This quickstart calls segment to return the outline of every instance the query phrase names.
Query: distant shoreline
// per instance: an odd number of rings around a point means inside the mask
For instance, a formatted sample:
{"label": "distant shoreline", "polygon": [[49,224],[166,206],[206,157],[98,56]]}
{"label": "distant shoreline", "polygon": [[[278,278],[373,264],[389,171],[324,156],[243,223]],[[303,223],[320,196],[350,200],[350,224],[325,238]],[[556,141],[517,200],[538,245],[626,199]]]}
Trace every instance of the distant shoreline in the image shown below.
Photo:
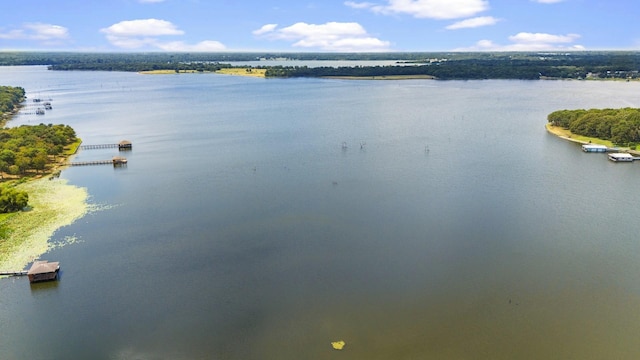
{"label": "distant shoreline", "polygon": [[[225,68],[212,72],[210,71],[200,72],[193,70],[181,70],[177,71],[168,69],[160,70],[140,71],[139,74],[150,75],[173,75],[187,73],[210,73],[230,75],[266,78],[266,69],[245,67],[240,68]],[[377,76],[324,76],[319,78],[331,79],[350,80],[403,80],[422,79],[435,80],[436,78],[430,75],[381,75]]]}
{"label": "distant shoreline", "polygon": [[325,76],[321,78],[331,79],[354,80],[405,80],[422,79],[435,80],[436,78],[430,75],[389,75],[385,76],[381,75],[382,76]]}
{"label": "distant shoreline", "polygon": [[174,75],[188,73],[204,73],[213,74],[211,73],[220,74],[242,76],[246,76],[264,78],[266,77],[266,69],[255,68],[245,67],[240,68],[223,68],[219,70],[215,71],[208,71],[186,70],[169,70],[171,69],[142,71],[138,72],[139,74],[148,75]]}

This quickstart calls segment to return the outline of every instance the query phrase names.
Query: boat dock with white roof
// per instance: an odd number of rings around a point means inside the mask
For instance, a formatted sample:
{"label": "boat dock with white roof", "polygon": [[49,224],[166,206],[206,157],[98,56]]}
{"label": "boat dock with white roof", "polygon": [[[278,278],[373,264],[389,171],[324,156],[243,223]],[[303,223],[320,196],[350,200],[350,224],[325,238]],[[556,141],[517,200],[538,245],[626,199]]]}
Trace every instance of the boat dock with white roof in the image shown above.
{"label": "boat dock with white roof", "polygon": [[640,160],[640,157],[635,157],[632,155],[628,153],[612,153],[608,155],[608,159],[615,162],[632,162],[636,160]]}

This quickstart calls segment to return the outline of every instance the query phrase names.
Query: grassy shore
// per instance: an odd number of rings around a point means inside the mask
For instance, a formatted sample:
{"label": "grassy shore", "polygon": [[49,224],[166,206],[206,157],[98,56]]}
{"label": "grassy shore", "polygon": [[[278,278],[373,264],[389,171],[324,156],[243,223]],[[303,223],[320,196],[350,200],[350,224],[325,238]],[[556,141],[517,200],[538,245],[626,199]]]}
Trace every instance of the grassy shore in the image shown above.
{"label": "grassy shore", "polygon": [[636,149],[632,149],[627,147],[617,147],[610,141],[597,138],[588,137],[574,134],[569,130],[561,127],[550,125],[552,124],[547,123],[546,126],[547,131],[557,136],[566,140],[582,144],[595,144],[604,145],[610,148],[617,148],[624,152],[628,152],[636,156],[640,156],[640,151]]}
{"label": "grassy shore", "polygon": [[[86,214],[89,208],[87,202],[88,194],[86,189],[71,185],[64,180],[48,177],[52,174],[58,174],[64,168],[69,156],[74,155],[81,143],[80,139],[67,147],[62,157],[48,167],[46,172],[30,177],[8,180],[15,183],[18,190],[26,191],[29,196],[28,208],[21,212],[6,214],[0,214],[0,271],[16,271],[23,270],[29,263],[38,258],[56,245],[49,242],[50,238],[59,228],[69,225]],[[7,174],[3,174],[3,179],[12,178]],[[66,239],[68,243],[75,239]]]}
{"label": "grassy shore", "polygon": [[[76,153],[82,141],[78,138],[75,142],[65,147],[63,154],[53,159],[44,172],[36,172],[21,176],[0,173],[4,185],[14,186],[19,190],[28,192],[29,198],[28,207],[24,210],[16,213],[0,214],[0,271],[19,271],[52,248],[62,245],[61,243],[54,244],[49,241],[52,236],[58,229],[71,224],[86,214],[89,209],[87,201],[88,193],[86,189],[68,184],[66,180],[62,180],[56,177],[66,165],[70,156]],[[0,115],[0,127],[4,127],[19,110],[24,105],[20,104],[10,113]],[[75,239],[65,239],[66,242],[73,242]]]}
{"label": "grassy shore", "polygon": [[48,242],[53,234],[60,228],[71,224],[86,214],[88,210],[87,200],[88,194],[86,189],[68,184],[66,180],[41,178],[24,182],[18,185],[18,189],[29,192],[29,205],[28,210],[4,216],[0,221],[3,231],[0,243],[0,271],[15,271],[24,269],[29,263],[38,258],[55,245]]}
{"label": "grassy shore", "polygon": [[557,136],[570,141],[579,143],[584,144],[588,144],[588,143],[604,145],[608,147],[614,147],[614,144],[610,141],[594,138],[573,134],[570,130],[562,128],[563,127],[554,126],[547,122],[546,127],[547,131]]}
{"label": "grassy shore", "polygon": [[266,69],[252,68],[223,68],[215,72],[221,74],[244,76],[258,77],[265,78],[266,76]]}
{"label": "grassy shore", "polygon": [[[266,69],[252,68],[223,68],[214,72],[220,74],[242,76],[246,76],[266,78]],[[142,71],[138,73],[142,74],[146,74],[165,75],[183,73],[199,73],[195,70],[180,70],[178,73],[174,70],[152,70],[150,71]]]}

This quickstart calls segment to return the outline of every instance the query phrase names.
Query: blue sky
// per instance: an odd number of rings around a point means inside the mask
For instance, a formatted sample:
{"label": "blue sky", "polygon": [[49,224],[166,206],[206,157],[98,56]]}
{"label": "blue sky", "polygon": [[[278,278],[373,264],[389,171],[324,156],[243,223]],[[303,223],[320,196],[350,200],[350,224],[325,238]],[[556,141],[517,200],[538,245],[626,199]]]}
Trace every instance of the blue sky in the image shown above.
{"label": "blue sky", "polygon": [[62,1],[28,0],[13,1],[4,0],[0,16],[0,50],[92,51],[105,52],[172,51],[338,52],[403,51],[554,51],[577,50],[640,50],[640,27],[637,23],[640,5],[637,0],[334,0],[286,0],[282,1],[260,0],[66,0]]}

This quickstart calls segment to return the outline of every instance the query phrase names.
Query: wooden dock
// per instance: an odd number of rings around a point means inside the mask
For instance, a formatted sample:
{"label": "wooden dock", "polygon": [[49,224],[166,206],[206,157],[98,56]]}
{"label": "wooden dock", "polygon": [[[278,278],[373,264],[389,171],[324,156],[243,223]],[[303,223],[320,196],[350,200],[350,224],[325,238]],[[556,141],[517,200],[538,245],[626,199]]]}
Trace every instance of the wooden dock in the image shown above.
{"label": "wooden dock", "polygon": [[83,166],[98,165],[102,165],[113,164],[113,161],[111,160],[99,160],[95,161],[89,161],[75,162],[71,162],[70,165],[73,166]]}
{"label": "wooden dock", "polygon": [[30,268],[27,273],[30,283],[45,281],[57,280],[60,267],[58,262],[50,262],[46,260],[39,260],[34,262]]}
{"label": "wooden dock", "polygon": [[123,157],[114,157],[114,158],[107,160],[84,161],[76,162],[72,162],[68,164],[71,166],[80,166],[101,165],[108,165],[110,164],[114,166],[119,166],[126,165],[127,163],[127,159]]}
{"label": "wooden dock", "polygon": [[25,276],[27,275],[27,271],[15,271],[11,272],[0,272],[0,276]]}
{"label": "wooden dock", "polygon": [[118,146],[118,144],[95,144],[93,145],[81,145],[80,148],[84,150],[98,149],[113,148],[117,148]]}
{"label": "wooden dock", "polygon": [[28,276],[30,283],[44,281],[57,280],[60,268],[59,262],[51,262],[44,260],[35,260],[32,264],[29,270],[25,271],[18,271],[0,272],[0,276]]}
{"label": "wooden dock", "polygon": [[99,149],[113,148],[117,148],[120,150],[131,150],[132,148],[132,144],[129,140],[124,140],[116,144],[95,144],[81,145],[79,148],[84,150]]}

